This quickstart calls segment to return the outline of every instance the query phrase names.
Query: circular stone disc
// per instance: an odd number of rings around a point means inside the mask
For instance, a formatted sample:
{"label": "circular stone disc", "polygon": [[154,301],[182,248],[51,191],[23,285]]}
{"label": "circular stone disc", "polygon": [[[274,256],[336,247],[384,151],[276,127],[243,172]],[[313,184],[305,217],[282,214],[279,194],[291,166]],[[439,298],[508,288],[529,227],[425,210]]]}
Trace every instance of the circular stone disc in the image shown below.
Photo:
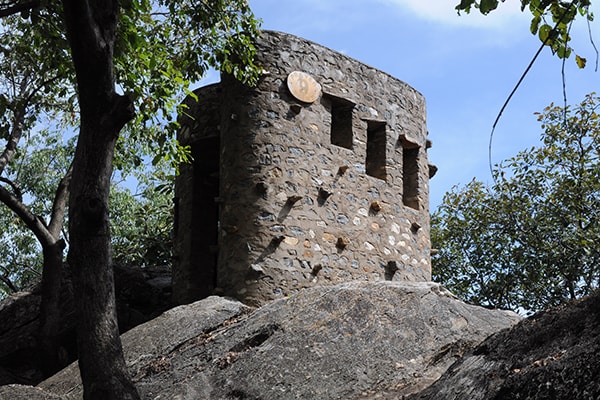
{"label": "circular stone disc", "polygon": [[287,81],[287,85],[292,95],[299,100],[307,103],[311,103],[318,99],[321,93],[321,86],[315,79],[305,72],[297,71],[293,71],[288,76]]}

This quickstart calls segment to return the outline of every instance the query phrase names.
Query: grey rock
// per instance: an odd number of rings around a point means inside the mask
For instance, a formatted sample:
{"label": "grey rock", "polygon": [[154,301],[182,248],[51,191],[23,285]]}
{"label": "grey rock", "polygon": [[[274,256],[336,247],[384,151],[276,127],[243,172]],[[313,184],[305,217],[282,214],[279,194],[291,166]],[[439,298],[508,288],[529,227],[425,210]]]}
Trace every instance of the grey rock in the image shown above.
{"label": "grey rock", "polygon": [[502,331],[490,337],[458,361],[433,385],[420,393],[408,398],[412,400],[455,400],[516,399],[527,400],[550,399],[589,400],[600,399],[600,357],[600,291],[592,296],[527,318],[509,330]]}
{"label": "grey rock", "polygon": [[[28,289],[11,295],[0,302],[0,386],[15,383],[29,385],[34,385],[44,378],[39,365],[39,359],[37,351],[37,343],[39,327],[39,311],[41,300],[40,284],[34,284]],[[62,349],[66,347],[62,338],[68,336],[68,332],[74,329],[74,321],[72,310],[72,297],[67,287],[61,293],[60,309],[61,319],[58,335]],[[65,362],[58,367],[63,367],[69,363]]]}
{"label": "grey rock", "polygon": [[0,386],[0,399],[5,400],[59,400],[62,398],[60,396],[53,394],[36,387],[16,384]]}
{"label": "grey rock", "polygon": [[[201,301],[188,305],[177,307],[167,311],[155,319],[133,329],[122,335],[122,341],[125,352],[125,358],[131,374],[135,376],[142,376],[160,368],[164,360],[182,345],[197,340],[218,327],[228,323],[231,319],[250,312],[250,308],[237,301],[219,297],[212,296]],[[82,398],[81,382],[77,363],[74,363],[59,373],[39,384],[41,388],[62,396],[66,399],[78,399]]]}
{"label": "grey rock", "polygon": [[[0,385],[17,383],[19,384],[34,385],[46,378],[42,372],[38,352],[39,311],[41,300],[41,285],[39,280],[30,285],[27,289],[7,297],[0,302]],[[170,270],[168,266],[140,268],[141,267],[114,265],[117,308],[120,333],[156,317],[170,306]],[[76,359],[77,350],[74,339],[76,322],[75,307],[68,268],[63,277],[60,302],[60,328],[57,335],[60,348],[60,364],[53,366],[57,371]]]}
{"label": "grey rock", "polygon": [[[516,314],[489,310],[462,303],[436,283],[381,282],[353,282],[335,286],[306,289],[291,297],[272,302],[250,313],[248,308],[235,301],[214,297],[168,311],[155,320],[135,328],[122,337],[128,366],[143,399],[269,399],[358,399],[378,393],[408,394],[422,390],[440,377],[453,362],[491,334],[516,323],[521,319]],[[39,385],[44,389],[69,399],[81,399],[77,369],[74,365]]]}
{"label": "grey rock", "polygon": [[35,337],[38,327],[37,315],[40,303],[39,291],[25,291],[16,293],[3,300],[0,304],[0,316],[3,323],[0,329],[0,358],[7,356],[14,352],[31,346],[31,343],[35,341]]}

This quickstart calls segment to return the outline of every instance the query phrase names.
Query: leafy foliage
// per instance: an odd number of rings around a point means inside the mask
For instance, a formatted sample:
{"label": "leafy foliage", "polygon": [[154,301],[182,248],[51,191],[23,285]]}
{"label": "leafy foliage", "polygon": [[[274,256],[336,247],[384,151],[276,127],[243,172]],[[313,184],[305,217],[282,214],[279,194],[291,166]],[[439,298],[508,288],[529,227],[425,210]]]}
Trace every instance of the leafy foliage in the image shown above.
{"label": "leafy foliage", "polygon": [[[142,165],[130,171],[134,182],[130,178],[127,183],[116,181],[121,174],[116,174],[111,190],[110,212],[112,223],[111,237],[115,262],[144,266],[151,265],[165,265],[171,263],[172,251],[171,235],[173,206],[172,199],[172,169],[169,160],[164,160],[152,168]],[[7,178],[19,182],[26,205],[37,215],[43,217],[49,215],[52,204],[53,195],[59,180],[64,176],[73,154],[75,137],[65,141],[57,131],[44,130],[25,141],[13,164],[5,170]],[[34,235],[20,219],[10,210],[0,203],[0,285],[0,299],[14,291],[22,288],[41,275],[42,265],[41,248]],[[138,193],[132,193],[131,187],[137,187]]]}
{"label": "leafy foliage", "polygon": [[[590,22],[595,18],[590,10],[591,0],[562,1],[558,0],[521,0],[521,11],[528,9],[532,16],[530,27],[531,33],[538,36],[542,43],[550,47],[559,58],[569,58],[573,50],[569,44],[571,40],[570,31],[571,23],[579,16]],[[473,8],[478,9],[480,13],[487,15],[499,6],[499,0],[462,0],[455,8],[459,13],[463,11],[469,13]],[[576,63],[580,68],[584,68],[586,64],[586,58],[576,55]]]}
{"label": "leafy foliage", "polygon": [[144,266],[155,265],[170,265],[172,261],[173,192],[172,185],[164,182],[169,179],[162,175],[169,170],[166,161],[159,164],[152,175],[137,173],[138,185],[137,184],[138,193],[134,193],[128,188],[116,185],[112,187],[110,200],[111,228],[111,237],[114,261],[124,264]]}
{"label": "leafy foliage", "polygon": [[[147,157],[157,163],[163,158],[172,159],[174,166],[190,159],[189,150],[178,145],[174,133],[178,126],[176,116],[181,110],[183,97],[193,94],[189,89],[192,84],[201,79],[210,66],[232,74],[249,85],[255,83],[258,77],[258,68],[253,62],[255,51],[253,39],[258,33],[258,23],[245,0],[195,0],[191,1],[171,0],[126,0],[122,3],[114,54],[116,79],[120,90],[132,97],[137,116],[126,128],[119,140],[115,166],[126,170],[142,164]],[[76,117],[77,99],[74,89],[74,74],[68,44],[60,19],[62,5],[57,0],[49,0],[40,6],[0,19],[0,64],[2,72],[0,79],[0,138],[8,138],[10,128],[14,125],[14,111],[27,100],[27,116],[25,129],[45,123],[39,118],[49,112],[52,121],[62,120],[74,128],[79,122]]]}
{"label": "leafy foliage", "polygon": [[131,96],[137,111],[136,118],[127,126],[120,139],[115,165],[119,168],[130,164],[138,165],[148,156],[156,165],[162,157],[170,158],[176,162],[189,160],[189,150],[177,145],[174,133],[178,126],[176,117],[182,110],[182,101],[185,96],[194,94],[189,89],[191,85],[201,79],[210,67],[215,67],[249,84],[254,84],[258,77],[258,69],[253,62],[255,51],[253,39],[258,33],[258,24],[245,0],[209,0],[205,1],[157,0],[128,0],[123,3],[115,47],[116,79],[122,90]]}
{"label": "leafy foliage", "polygon": [[3,228],[0,234],[0,299],[7,295],[23,288],[35,278],[40,276],[40,272],[42,263],[40,249],[36,239],[22,221],[16,217],[2,204],[0,204],[0,222]]}
{"label": "leafy foliage", "polygon": [[600,98],[590,93],[578,107],[563,109],[552,104],[537,116],[543,127],[542,146],[523,151],[495,168],[495,183],[489,187],[475,180],[461,188],[457,187],[445,195],[442,204],[432,217],[432,243],[440,248],[439,254],[433,259],[435,279],[445,284],[466,300],[481,305],[511,309],[538,310],[588,294],[600,284],[600,132]]}

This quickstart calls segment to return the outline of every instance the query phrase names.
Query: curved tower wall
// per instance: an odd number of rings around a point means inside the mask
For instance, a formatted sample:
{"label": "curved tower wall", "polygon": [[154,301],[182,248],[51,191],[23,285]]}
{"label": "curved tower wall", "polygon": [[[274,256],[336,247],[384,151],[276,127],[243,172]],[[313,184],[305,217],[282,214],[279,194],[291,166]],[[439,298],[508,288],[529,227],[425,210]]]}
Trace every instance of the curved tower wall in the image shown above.
{"label": "curved tower wall", "polygon": [[[246,88],[232,77],[224,75],[220,84],[196,91],[201,101],[189,110],[195,119],[182,119],[181,141],[190,144],[197,156],[208,157],[210,145],[217,152],[209,162],[196,158],[194,179],[183,170],[177,184],[178,218],[176,282],[193,289],[194,283],[182,284],[188,278],[208,291],[230,295],[252,304],[260,304],[313,285],[327,285],[353,280],[431,280],[428,196],[429,173],[425,103],[423,96],[407,84],[385,73],[315,43],[280,32],[264,32],[258,42],[258,63],[264,71],[256,88]],[[217,193],[201,196],[198,181],[210,179],[205,164],[219,165]],[[213,224],[215,243],[193,243],[194,229]],[[290,75],[296,71],[303,79],[290,91]],[[212,198],[215,206],[205,212],[192,212]],[[195,197],[183,193],[196,191]]]}

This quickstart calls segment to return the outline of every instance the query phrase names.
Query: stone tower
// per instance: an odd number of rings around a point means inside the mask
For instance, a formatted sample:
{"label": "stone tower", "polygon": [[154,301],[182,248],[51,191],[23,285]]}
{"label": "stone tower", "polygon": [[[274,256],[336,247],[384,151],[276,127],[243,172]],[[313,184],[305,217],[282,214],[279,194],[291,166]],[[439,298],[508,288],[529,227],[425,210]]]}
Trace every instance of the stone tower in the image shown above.
{"label": "stone tower", "polygon": [[429,179],[436,168],[428,164],[425,101],[421,94],[405,83],[385,73],[315,43],[285,33],[265,31],[257,41],[257,61],[264,71],[257,87],[247,88],[230,76],[223,75],[220,83],[197,89],[198,102],[188,99],[189,110],[181,119],[180,142],[191,147],[195,163],[183,166],[176,183],[175,260],[173,278],[174,302],[184,303],[216,293],[232,296],[255,306],[314,285],[327,285],[354,280],[406,280],[425,281],[431,279],[428,194]]}

